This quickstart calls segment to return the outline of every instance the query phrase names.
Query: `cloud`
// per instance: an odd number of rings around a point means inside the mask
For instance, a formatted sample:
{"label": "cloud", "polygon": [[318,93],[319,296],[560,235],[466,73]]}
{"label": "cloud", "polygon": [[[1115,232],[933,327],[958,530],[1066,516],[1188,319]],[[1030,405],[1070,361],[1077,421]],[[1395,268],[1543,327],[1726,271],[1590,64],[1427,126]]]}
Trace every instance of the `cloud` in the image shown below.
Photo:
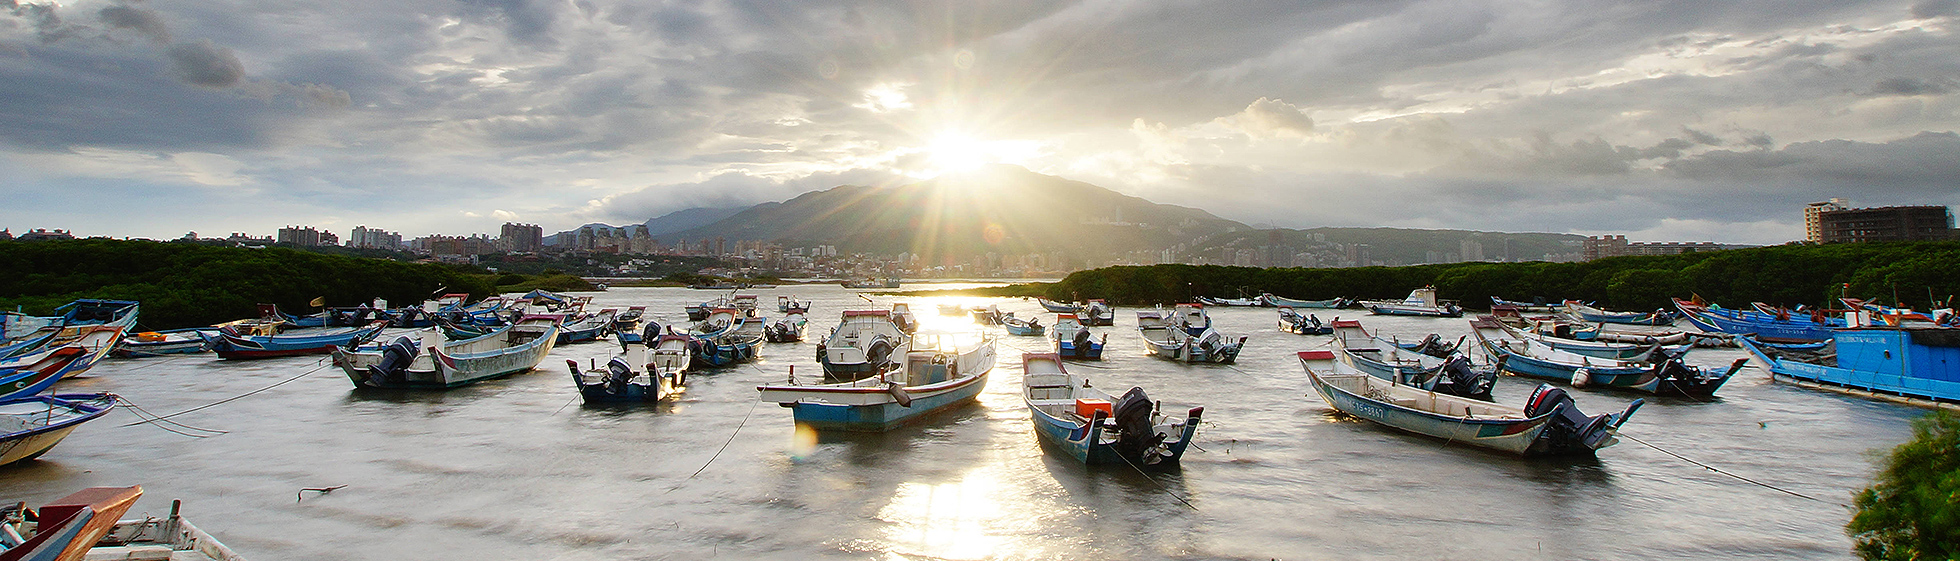
{"label": "cloud", "polygon": [[1278,137],[1282,136],[1303,137],[1313,130],[1314,122],[1303,109],[1280,100],[1261,97],[1249,105],[1232,119],[1240,129],[1255,137]]}
{"label": "cloud", "polygon": [[1894,95],[1899,96],[1938,95],[1947,93],[1952,89],[1945,84],[1937,82],[1905,77],[1894,77],[1881,80],[1875,84],[1871,90],[1871,95],[1880,96]]}
{"label": "cloud", "polygon": [[245,72],[243,65],[231,49],[218,46],[208,39],[201,39],[194,42],[173,45],[167,50],[172,63],[172,68],[179,78],[189,84],[215,88],[226,88],[236,85],[243,79]]}
{"label": "cloud", "polygon": [[1953,16],[1960,13],[1960,0],[1925,0],[1911,5],[1910,13],[1913,17],[1919,19],[1928,19],[1940,17]]}
{"label": "cloud", "polygon": [[159,44],[169,44],[170,34],[164,22],[156,12],[124,4],[118,4],[105,7],[98,11],[98,19],[112,28],[133,30],[148,37]]}

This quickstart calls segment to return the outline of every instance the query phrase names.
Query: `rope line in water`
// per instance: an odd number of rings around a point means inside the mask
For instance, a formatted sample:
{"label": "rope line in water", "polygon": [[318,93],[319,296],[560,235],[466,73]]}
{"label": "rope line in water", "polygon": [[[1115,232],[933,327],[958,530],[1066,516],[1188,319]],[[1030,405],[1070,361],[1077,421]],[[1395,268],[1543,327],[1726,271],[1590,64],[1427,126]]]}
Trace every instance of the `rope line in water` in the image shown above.
{"label": "rope line in water", "polygon": [[746,424],[756,407],[762,400],[758,399],[753,401],[751,407],[735,430],[718,450],[697,470],[667,490],[663,494],[672,492],[707,469],[728,447]]}
{"label": "rope line in water", "polygon": [[1116,455],[1159,490],[1196,512],[1200,510],[1196,506],[1191,504],[1187,500],[1166,488],[1156,481],[1149,473],[1142,470],[1121,453],[1117,453]]}
{"label": "rope line in water", "polygon": [[269,390],[310,375],[326,368],[332,364],[324,364],[314,369],[259,389],[219,401],[166,415],[159,416],[152,420],[136,422],[120,425],[125,427],[158,421],[205,409],[240,399]]}
{"label": "rope line in water", "polygon": [[[189,437],[198,438],[204,438],[228,433],[228,431],[196,427],[164,419],[122,396],[116,395],[117,400],[130,408],[132,414],[143,420],[142,423],[132,423],[134,424],[151,423],[159,429]],[[191,431],[214,433],[212,434],[192,434],[162,425],[167,423]]]}
{"label": "rope line in water", "polygon": [[1694,460],[1644,441],[1629,435],[1617,435],[1621,438],[1625,438],[1699,467],[1752,484],[1794,496],[1826,504],[1834,504],[1841,507],[1849,508],[1849,506],[1841,503],[1835,503],[1758,481],[1717,468]]}

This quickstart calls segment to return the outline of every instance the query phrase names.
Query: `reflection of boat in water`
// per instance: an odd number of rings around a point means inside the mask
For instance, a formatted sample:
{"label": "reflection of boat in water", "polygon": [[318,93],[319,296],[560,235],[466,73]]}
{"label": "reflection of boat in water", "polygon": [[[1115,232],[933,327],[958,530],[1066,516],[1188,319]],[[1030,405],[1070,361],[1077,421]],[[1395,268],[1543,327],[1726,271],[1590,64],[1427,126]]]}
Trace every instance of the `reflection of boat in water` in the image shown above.
{"label": "reflection of boat in water", "polygon": [[1038,435],[1071,457],[1088,464],[1125,463],[1134,466],[1167,466],[1177,463],[1194,435],[1204,410],[1202,406],[1191,408],[1183,419],[1173,419],[1164,415],[1141,388],[1132,388],[1117,399],[1095,387],[1084,377],[1067,372],[1060,357],[1052,353],[1025,353],[1023,357],[1023,395]]}
{"label": "reflection of boat in water", "polygon": [[1431,392],[1385,380],[1336,361],[1334,353],[1327,351],[1307,351],[1297,353],[1314,389],[1328,405],[1337,411],[1400,430],[1525,456],[1580,454],[1593,454],[1597,449],[1616,444],[1617,429],[1644,403],[1638,399],[1620,414],[1587,416],[1579,411],[1571,398],[1558,388],[1542,383],[1522,408]]}
{"label": "reflection of boat in water", "polygon": [[879,432],[919,420],[930,414],[973,400],[984,388],[988,375],[995,363],[995,342],[992,336],[964,337],[951,334],[921,334],[914,339],[900,366],[872,376],[845,382],[808,385],[767,385],[758,387],[763,401],[775,402],[793,410],[794,422],[821,430],[834,430]]}

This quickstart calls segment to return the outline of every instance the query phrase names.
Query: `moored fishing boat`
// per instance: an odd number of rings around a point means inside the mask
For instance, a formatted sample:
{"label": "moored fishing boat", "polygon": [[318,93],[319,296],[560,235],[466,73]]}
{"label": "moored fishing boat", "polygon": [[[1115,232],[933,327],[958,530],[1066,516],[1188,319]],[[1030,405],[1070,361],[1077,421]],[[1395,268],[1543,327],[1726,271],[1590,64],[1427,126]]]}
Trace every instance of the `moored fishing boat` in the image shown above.
{"label": "moored fishing boat", "polygon": [[686,335],[669,332],[656,336],[648,344],[650,355],[647,363],[652,367],[667,372],[687,372],[692,370],[693,338]]}
{"label": "moored fishing boat", "polygon": [[1672,313],[1664,309],[1659,309],[1649,312],[1616,312],[1599,309],[1575,300],[1569,300],[1564,303],[1563,312],[1575,321],[1590,323],[1605,323],[1629,325],[1660,326],[1672,325],[1675,317]]}
{"label": "moored fishing boat", "polygon": [[1399,384],[1411,386],[1424,390],[1489,402],[1498,370],[1492,367],[1480,368],[1473,366],[1466,355],[1454,351],[1439,357],[1403,347],[1399,343],[1371,335],[1356,321],[1335,320],[1333,342],[1337,357],[1341,362],[1362,372]]}
{"label": "moored fishing boat", "polygon": [[1693,397],[1710,397],[1746,363],[1747,359],[1738,359],[1724,371],[1687,365],[1681,353],[1659,356],[1652,362],[1639,362],[1593,357],[1559,350],[1539,341],[1510,338],[1500,325],[1488,318],[1471,319],[1474,335],[1490,360],[1497,361],[1502,371],[1521,376],[1569,382],[1575,388],[1593,387],[1630,390],[1665,395],[1679,395]]}
{"label": "moored fishing boat", "polygon": [[1083,311],[1077,316],[1085,326],[1109,326],[1113,325],[1115,315],[1113,309],[1104,299],[1091,299],[1086,302]]}
{"label": "moored fishing boat", "polygon": [[1193,299],[1201,304],[1209,306],[1232,307],[1255,307],[1263,305],[1263,300],[1259,298],[1222,298],[1203,296],[1198,296]]}
{"label": "moored fishing boat", "polygon": [[767,318],[745,316],[743,312],[735,309],[725,308],[715,310],[700,324],[690,329],[691,347],[693,352],[692,363],[698,366],[717,367],[753,360],[757,357],[757,346],[765,338]]}
{"label": "moored fishing boat", "polygon": [[0,400],[0,467],[40,457],[65,439],[77,426],[102,416],[115,407],[118,398],[114,394],[102,393],[98,394],[76,394],[36,395]]}
{"label": "moored fishing boat", "polygon": [[1808,343],[1825,341],[1832,337],[1834,328],[1846,327],[1842,319],[1823,317],[1802,317],[1780,318],[1753,310],[1737,310],[1708,305],[1700,305],[1687,300],[1675,299],[1675,305],[1685,319],[1697,328],[1706,332],[1740,335],[1751,334],[1759,341],[1782,343]]}
{"label": "moored fishing boat", "polygon": [[787,314],[791,313],[802,314],[807,314],[810,304],[797,298],[793,295],[778,295],[778,308],[779,312]]}
{"label": "moored fishing boat", "polygon": [[1333,326],[1323,323],[1314,314],[1300,315],[1291,306],[1280,306],[1278,310],[1278,327],[1282,331],[1304,335],[1325,335],[1333,332]]}
{"label": "moored fishing boat", "polygon": [[31,316],[15,312],[0,313],[0,356],[9,356],[12,346],[24,339],[39,338],[47,332],[61,329],[100,325],[121,327],[127,330],[134,328],[140,312],[140,303],[136,301],[93,299],[79,299],[54,309],[60,315],[50,316]]}
{"label": "moored fishing boat", "polygon": [[1046,330],[1037,319],[1024,319],[1010,316],[1002,319],[1002,324],[1008,334],[1018,336],[1041,336],[1045,334]]}
{"label": "moored fishing boat", "polygon": [[1056,354],[1065,359],[1088,360],[1100,360],[1107,340],[1107,333],[1098,338],[1072,314],[1058,314],[1055,325],[1050,329],[1051,337],[1055,344]]}
{"label": "moored fishing boat", "polygon": [[1668,356],[1679,356],[1693,345],[1688,343],[1666,345],[1657,341],[1645,344],[1616,342],[1601,340],[1584,340],[1544,334],[1536,331],[1521,330],[1507,323],[1499,321],[1494,323],[1507,333],[1508,338],[1539,341],[1554,349],[1592,357],[1630,361],[1649,362]]}
{"label": "moored fishing boat", "polygon": [[205,328],[187,328],[137,333],[126,336],[119,347],[112,352],[116,356],[130,358],[150,357],[172,354],[188,354],[202,352],[207,350],[204,336],[201,332],[217,330],[206,326]]}
{"label": "moored fishing boat", "polygon": [[366,327],[301,329],[274,335],[246,335],[231,327],[222,328],[214,334],[203,332],[212,350],[222,359],[252,359],[313,354],[328,354],[338,348],[354,346],[371,340],[387,327],[387,322],[377,321]]}
{"label": "moored fishing boat", "polygon": [[1002,325],[1008,317],[1012,317],[1012,313],[1001,312],[997,305],[990,304],[983,307],[974,307],[970,309],[971,316],[976,323],[980,325]]}
{"label": "moored fishing boat", "polygon": [[845,281],[841,283],[844,288],[851,289],[865,289],[898,288],[902,285],[899,277],[887,277],[881,280],[874,278],[866,278],[849,281]]}
{"label": "moored fishing boat", "polygon": [[799,342],[804,339],[807,329],[807,320],[801,312],[791,312],[780,319],[770,322],[767,327],[765,338],[767,342],[778,343]]}
{"label": "moored fishing boat", "polygon": [[358,388],[451,388],[532,370],[548,355],[558,339],[559,316],[547,314],[526,316],[514,324],[471,339],[448,342],[433,329],[420,331],[420,342],[402,336],[385,345],[371,344],[333,350],[335,365],[340,367]]}
{"label": "moored fishing boat", "polygon": [[117,348],[124,336],[123,327],[108,325],[93,325],[73,328],[81,332],[81,336],[61,345],[42,349],[33,353],[10,358],[0,362],[0,397],[15,397],[38,393],[60,379],[78,376],[91,368]]}
{"label": "moored fishing boat", "polygon": [[973,401],[983,389],[996,360],[995,341],[991,335],[966,336],[957,334],[923,333],[915,338],[899,367],[857,380],[825,384],[799,385],[795,383],[759,386],[760,399],[792,409],[796,424],[822,430],[879,432],[924,419],[929,415]]}
{"label": "moored fishing boat", "polygon": [[1360,371],[1337,361],[1330,351],[1307,351],[1296,353],[1314,388],[1324,402],[1339,412],[1399,430],[1522,456],[1587,455],[1617,442],[1617,431],[1644,402],[1636,399],[1626,410],[1616,414],[1585,416],[1563,390],[1542,383],[1521,408],[1443,394],[1394,383]]}
{"label": "moored fishing boat", "polygon": [[1864,396],[1904,401],[1916,405],[1960,408],[1960,328],[1904,328],[1872,325],[1872,320],[1852,321],[1852,327],[1837,330],[1830,341],[1816,348],[1800,349],[1765,343],[1750,337],[1741,337],[1744,347],[1771,372],[1773,379]]}
{"label": "moored fishing boat", "polygon": [[1503,299],[1496,296],[1491,296],[1493,309],[1508,308],[1519,312],[1550,313],[1562,309],[1564,302],[1548,302],[1543,297],[1534,298],[1532,302],[1512,301]]}
{"label": "moored fishing boat", "polygon": [[580,392],[582,400],[587,404],[609,403],[655,402],[676,397],[686,385],[686,374],[680,370],[663,370],[649,355],[649,347],[645,345],[627,345],[620,354],[612,357],[603,367],[593,364],[582,370],[576,360],[566,359],[574,385]]}
{"label": "moored fishing boat", "polygon": [[1289,307],[1298,309],[1313,308],[1336,309],[1348,307],[1355,302],[1351,299],[1340,297],[1323,300],[1301,300],[1282,297],[1269,293],[1262,293],[1259,297],[1263,305],[1275,307]]}
{"label": "moored fishing boat", "polygon": [[1149,353],[1158,357],[1185,362],[1201,362],[1227,364],[1234,362],[1247,337],[1241,337],[1236,341],[1231,341],[1212,327],[1210,319],[1203,306],[1198,304],[1177,304],[1172,312],[1167,313],[1160,307],[1153,311],[1138,311],[1139,332]]}
{"label": "moored fishing boat", "polygon": [[1165,415],[1140,387],[1132,387],[1119,399],[1091,385],[1088,379],[1068,372],[1059,356],[1052,353],[1027,353],[1022,356],[1024,374],[1022,395],[1031,415],[1035,430],[1041,439],[1070,457],[1087,464],[1126,464],[1137,467],[1169,466],[1177,463],[1191,442],[1202,419],[1203,407],[1190,408],[1183,419],[1172,419]]}
{"label": "moored fishing boat", "polygon": [[1037,302],[1047,311],[1053,313],[1076,313],[1082,311],[1084,307],[1081,303],[1073,304],[1067,304],[1051,301],[1044,298],[1037,298]]}
{"label": "moored fishing boat", "polygon": [[610,308],[594,313],[568,318],[561,323],[557,337],[557,344],[562,345],[593,341],[597,340],[605,336],[614,326],[614,319],[618,311]]}
{"label": "moored fishing boat", "polygon": [[826,378],[836,380],[854,380],[876,374],[888,368],[897,360],[903,357],[909,348],[911,336],[892,321],[892,313],[887,310],[848,310],[843,312],[841,321],[817,348],[816,355]]}
{"label": "moored fishing boat", "polygon": [[133,505],[143,492],[141,486],[88,488],[48,503],[37,510],[9,509],[0,522],[8,536],[2,557],[11,560],[62,561],[97,560],[244,561],[242,557],[180,516],[181,501],[173,501],[168,518],[148,516],[136,519],[118,520]]}
{"label": "moored fishing boat", "polygon": [[1362,301],[1358,303],[1375,315],[1396,315],[1438,317],[1460,317],[1463,311],[1454,301],[1440,300],[1434,287],[1422,287],[1414,290],[1402,301]]}

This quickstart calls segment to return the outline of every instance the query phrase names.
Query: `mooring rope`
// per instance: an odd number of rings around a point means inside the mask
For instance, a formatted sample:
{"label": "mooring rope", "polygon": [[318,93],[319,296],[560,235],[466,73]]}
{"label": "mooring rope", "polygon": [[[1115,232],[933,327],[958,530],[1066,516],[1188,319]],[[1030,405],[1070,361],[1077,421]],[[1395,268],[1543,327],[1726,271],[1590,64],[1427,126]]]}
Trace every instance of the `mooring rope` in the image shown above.
{"label": "mooring rope", "polygon": [[1196,512],[1200,511],[1197,507],[1159,483],[1146,472],[1132,462],[1119,451],[1116,455],[1153,485],[1162,492]]}
{"label": "mooring rope", "polygon": [[[196,427],[164,419],[120,395],[115,395],[116,399],[130,408],[132,414],[145,421],[141,423],[151,423],[159,429],[189,437],[198,438],[204,438],[228,433],[228,431]],[[205,432],[214,434],[193,434],[163,426],[165,423],[183,428],[192,431]]]}
{"label": "mooring rope", "polygon": [[697,470],[667,490],[663,494],[672,492],[707,469],[728,447],[746,424],[760,400],[759,398],[752,402],[751,407],[742,420],[721,447]]}
{"label": "mooring rope", "polygon": [[323,364],[320,366],[306,372],[264,387],[236,396],[208,404],[166,415],[159,416],[152,420],[142,421],[120,425],[125,427],[134,425],[150,423],[205,409],[240,399],[269,390],[310,375],[331,366],[331,364]]}
{"label": "mooring rope", "polygon": [[1714,472],[1752,484],[1794,496],[1826,504],[1834,504],[1841,507],[1849,508],[1849,506],[1841,503],[1835,503],[1758,481],[1717,468],[1694,460],[1644,441],[1629,435],[1618,435],[1619,437],[1628,439],[1681,460]]}

